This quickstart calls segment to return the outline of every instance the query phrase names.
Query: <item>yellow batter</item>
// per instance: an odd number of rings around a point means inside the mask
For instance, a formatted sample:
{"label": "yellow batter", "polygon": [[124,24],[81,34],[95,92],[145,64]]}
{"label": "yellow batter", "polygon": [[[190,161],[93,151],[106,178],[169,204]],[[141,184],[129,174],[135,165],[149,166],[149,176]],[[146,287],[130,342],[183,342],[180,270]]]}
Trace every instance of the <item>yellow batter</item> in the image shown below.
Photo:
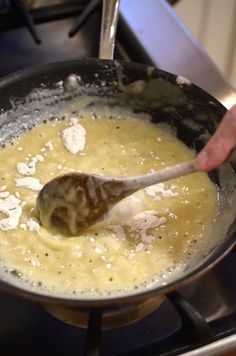
{"label": "yellow batter", "polygon": [[[204,243],[209,235],[209,229],[217,213],[217,197],[215,187],[206,174],[197,173],[181,178],[141,191],[121,202],[104,223],[94,226],[75,237],[67,237],[57,232],[53,233],[38,225],[36,206],[37,190],[52,178],[60,174],[76,170],[123,176],[144,174],[193,158],[193,152],[161,125],[154,124],[145,119],[130,118],[126,119],[94,119],[85,117],[78,120],[78,124],[82,126],[86,133],[85,147],[76,153],[69,152],[62,138],[63,129],[77,123],[69,120],[47,123],[32,129],[0,151],[0,204],[4,206],[7,194],[1,194],[8,192],[18,200],[18,205],[22,210],[17,227],[8,229],[0,229],[0,261],[12,274],[57,294],[104,294],[131,290],[142,285],[164,284],[194,256],[195,251],[204,247]],[[35,189],[19,186],[20,179],[30,177],[38,179]],[[0,219],[6,219],[6,212],[2,209],[0,215]]]}

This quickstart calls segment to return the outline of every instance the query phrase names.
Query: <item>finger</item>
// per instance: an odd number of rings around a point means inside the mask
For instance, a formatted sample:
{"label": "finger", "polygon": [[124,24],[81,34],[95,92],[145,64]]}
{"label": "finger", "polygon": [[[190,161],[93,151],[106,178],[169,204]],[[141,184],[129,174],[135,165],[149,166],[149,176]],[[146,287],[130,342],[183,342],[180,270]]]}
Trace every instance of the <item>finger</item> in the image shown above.
{"label": "finger", "polygon": [[210,140],[200,153],[197,156],[195,162],[197,168],[202,171],[209,171],[215,168],[219,165],[223,163],[227,158],[232,149],[236,147],[236,105],[234,105],[225,115],[215,134],[214,134]]}

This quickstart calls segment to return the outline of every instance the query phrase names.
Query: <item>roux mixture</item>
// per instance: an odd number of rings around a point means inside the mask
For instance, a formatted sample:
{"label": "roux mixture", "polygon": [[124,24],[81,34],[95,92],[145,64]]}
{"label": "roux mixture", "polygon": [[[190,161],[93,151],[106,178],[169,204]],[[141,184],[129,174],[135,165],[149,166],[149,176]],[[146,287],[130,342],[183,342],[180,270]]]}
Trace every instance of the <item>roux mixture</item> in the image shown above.
{"label": "roux mixture", "polygon": [[90,295],[118,293],[132,290],[139,287],[166,284],[190,262],[197,251],[204,249],[204,243],[208,239],[211,225],[217,213],[217,196],[215,187],[206,174],[197,173],[144,189],[120,202],[112,211],[107,219],[83,232],[78,236],[65,236],[57,231],[48,231],[39,223],[36,208],[36,200],[38,192],[45,183],[58,175],[73,171],[89,172],[123,176],[145,174],[193,158],[194,153],[175,137],[164,125],[151,123],[146,119],[130,118],[97,118],[83,117],[45,123],[24,134],[0,151],[0,262],[15,278],[19,278],[34,286],[45,288],[51,293],[69,295]]}

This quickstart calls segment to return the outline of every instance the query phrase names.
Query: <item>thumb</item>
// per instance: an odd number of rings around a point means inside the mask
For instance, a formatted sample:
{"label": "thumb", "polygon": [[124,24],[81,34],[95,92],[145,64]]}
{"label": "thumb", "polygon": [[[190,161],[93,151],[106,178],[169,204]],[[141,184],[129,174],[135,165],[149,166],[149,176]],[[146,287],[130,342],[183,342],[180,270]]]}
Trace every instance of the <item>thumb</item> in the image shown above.
{"label": "thumb", "polygon": [[197,156],[195,160],[195,164],[198,169],[202,171],[209,171],[215,168],[224,162],[227,158],[232,149],[236,146],[236,105],[234,105],[225,115],[217,130],[205,147],[203,149]]}

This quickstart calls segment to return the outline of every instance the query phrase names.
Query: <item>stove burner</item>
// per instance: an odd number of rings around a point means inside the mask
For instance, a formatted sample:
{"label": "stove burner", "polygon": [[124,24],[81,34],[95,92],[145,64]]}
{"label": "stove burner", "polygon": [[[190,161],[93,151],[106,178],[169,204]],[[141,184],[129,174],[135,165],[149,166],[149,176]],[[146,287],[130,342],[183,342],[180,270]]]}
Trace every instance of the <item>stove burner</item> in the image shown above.
{"label": "stove burner", "polygon": [[[134,323],[143,319],[158,309],[165,299],[165,296],[155,296],[157,297],[149,298],[141,303],[124,305],[111,309],[105,309],[97,312],[102,315],[102,319],[101,330],[110,330],[118,328]],[[56,318],[70,325],[82,328],[89,328],[89,320],[93,320],[93,311],[76,309],[77,308],[71,308],[54,305],[42,305],[43,308],[50,314]]]}

